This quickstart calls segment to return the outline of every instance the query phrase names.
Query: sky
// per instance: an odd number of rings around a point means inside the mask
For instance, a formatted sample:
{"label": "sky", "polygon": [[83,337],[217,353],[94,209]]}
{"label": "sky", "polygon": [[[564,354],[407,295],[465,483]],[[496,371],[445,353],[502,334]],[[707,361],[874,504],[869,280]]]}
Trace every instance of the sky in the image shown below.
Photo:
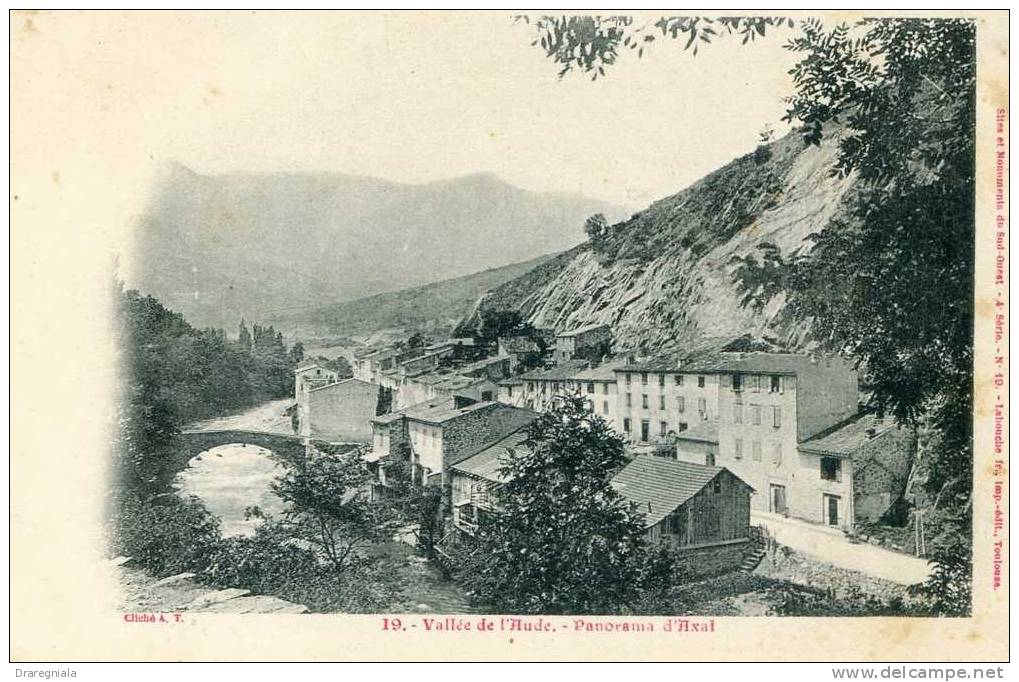
{"label": "sky", "polygon": [[[156,12],[104,14],[102,21],[71,14],[22,16],[14,24],[12,73],[42,87],[60,83],[49,129],[72,145],[87,143],[98,167],[114,164],[132,193],[161,160],[174,159],[202,173],[300,171],[335,171],[417,183],[488,171],[529,190],[578,192],[635,209],[679,190],[733,158],[752,150],[765,124],[782,131],[783,98],[792,88],[787,72],[795,58],[782,48],[784,33],[742,47],[736,38],[719,41],[694,55],[682,50],[682,41],[660,41],[639,60],[628,53],[598,82],[578,73],[559,80],[556,67],[532,42],[533,29],[503,13],[383,13],[365,14],[244,12],[203,14]],[[19,50],[33,66],[33,73],[18,72]]]}

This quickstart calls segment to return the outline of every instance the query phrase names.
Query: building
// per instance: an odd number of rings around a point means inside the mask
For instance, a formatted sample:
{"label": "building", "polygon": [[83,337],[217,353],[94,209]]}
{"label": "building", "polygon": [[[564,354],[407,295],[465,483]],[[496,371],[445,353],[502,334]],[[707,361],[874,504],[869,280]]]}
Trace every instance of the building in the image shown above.
{"label": "building", "polygon": [[295,371],[295,399],[299,404],[302,400],[302,394],[310,388],[319,387],[338,380],[338,373],[322,366],[319,362],[311,360],[306,360],[298,365]]}
{"label": "building", "polygon": [[[856,523],[875,523],[904,495],[916,447],[915,438],[910,430],[902,428],[889,419],[881,419],[872,414],[854,417],[800,443],[798,449],[802,476],[816,479],[820,494],[820,522],[852,531]],[[815,506],[818,500],[815,492],[813,499]]]}
{"label": "building", "polygon": [[622,422],[619,416],[619,408],[618,385],[616,374],[616,370],[625,364],[621,361],[605,363],[597,367],[580,369],[572,374],[570,380],[570,387],[578,394],[590,401],[591,408],[594,413],[602,417],[614,428],[618,431],[622,431]]}
{"label": "building", "polygon": [[[546,410],[555,396],[575,393],[577,385],[573,378],[576,373],[588,367],[590,363],[585,360],[570,360],[551,368],[531,371],[518,376],[513,381],[499,385],[499,395],[504,396],[508,404],[516,405],[540,411]],[[511,391],[510,386],[519,387],[519,393],[516,388]],[[516,384],[517,380],[523,383]]]}
{"label": "building", "polygon": [[513,451],[526,452],[526,428],[521,428],[492,443],[485,446],[450,467],[451,477],[451,498],[452,522],[455,528],[470,535],[474,534],[479,524],[484,522],[486,516],[499,513],[495,495],[497,488],[507,481],[501,471],[506,459]]}
{"label": "building", "polygon": [[[717,436],[713,426],[707,426],[692,437],[677,434],[677,457],[685,461],[706,462],[711,455],[717,465],[726,467],[761,493],[753,499],[754,511],[789,515],[815,522],[823,522],[822,508],[828,494],[835,497],[834,506],[845,505],[842,496],[830,491],[818,475],[817,462],[801,456],[798,450],[799,444],[826,430],[855,416],[858,410],[857,374],[848,361],[837,357],[813,357],[803,354],[754,352],[725,354],[703,370],[715,379],[717,386],[717,421],[712,414],[707,421],[717,423]],[[845,508],[836,509],[837,527],[848,527],[852,524]]]}
{"label": "building", "polygon": [[535,367],[541,363],[543,353],[542,349],[536,341],[530,337],[522,336],[518,337],[499,337],[497,344],[497,356],[510,358],[510,373],[516,373],[519,367]]}
{"label": "building", "polygon": [[371,419],[375,416],[379,400],[379,385],[351,378],[306,391],[306,409],[300,416],[300,433],[303,437],[328,442],[370,442],[372,437]]}
{"label": "building", "polygon": [[556,363],[563,363],[578,357],[582,357],[588,359],[599,360],[611,351],[611,328],[605,324],[593,324],[559,333],[556,337],[553,358]]}
{"label": "building", "polygon": [[667,544],[677,549],[692,549],[748,542],[750,534],[750,511],[753,488],[727,469],[653,456],[637,456],[613,477],[610,485],[626,500],[645,516],[646,534],[650,542]]}
{"label": "building", "polygon": [[425,402],[372,420],[374,432],[372,449],[367,458],[369,462],[378,462],[394,455],[406,458],[411,465],[413,481],[424,484],[449,484],[449,467],[471,454],[478,448],[493,442],[529,423],[538,415],[532,411],[505,405],[494,401],[482,402],[470,402],[462,397]]}
{"label": "building", "polygon": [[616,422],[621,433],[632,443],[644,445],[663,441],[690,428],[717,418],[719,381],[717,371],[718,353],[706,353],[679,358],[668,356],[629,363],[615,369],[617,392]]}
{"label": "building", "polygon": [[457,369],[458,373],[464,376],[479,378],[484,378],[497,382],[511,375],[512,358],[508,356],[497,356],[499,355],[485,358],[462,366]]}

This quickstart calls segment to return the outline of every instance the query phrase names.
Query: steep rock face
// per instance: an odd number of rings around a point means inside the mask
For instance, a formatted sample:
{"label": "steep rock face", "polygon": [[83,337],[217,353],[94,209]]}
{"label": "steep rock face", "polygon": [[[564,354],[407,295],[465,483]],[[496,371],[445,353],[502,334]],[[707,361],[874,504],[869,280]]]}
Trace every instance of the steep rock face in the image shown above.
{"label": "steep rock face", "polygon": [[592,323],[611,324],[618,346],[658,350],[698,337],[748,333],[773,336],[792,348],[806,345],[808,324],[805,320],[792,328],[782,328],[775,318],[783,303],[779,296],[760,314],[741,305],[743,295],[733,280],[732,256],[754,253],[760,244],[773,243],[785,254],[810,249],[809,235],[823,229],[838,213],[854,179],[831,178],[830,172],[837,153],[837,144],[829,139],[820,147],[805,147],[796,133],[733,162],[677,194],[657,202],[629,220],[614,226],[599,246],[585,244],[488,293],[476,309],[519,308],[534,325],[561,330]]}

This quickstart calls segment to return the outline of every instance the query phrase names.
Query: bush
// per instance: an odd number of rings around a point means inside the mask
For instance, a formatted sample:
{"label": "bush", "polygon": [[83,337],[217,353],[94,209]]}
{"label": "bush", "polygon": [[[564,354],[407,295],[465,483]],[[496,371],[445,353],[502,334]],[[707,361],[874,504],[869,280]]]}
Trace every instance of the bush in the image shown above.
{"label": "bush", "polygon": [[171,495],[160,497],[158,504],[143,501],[135,496],[120,501],[112,534],[112,548],[115,553],[130,557],[152,573],[159,577],[184,572],[202,573],[206,570],[212,557],[216,555],[222,541],[219,520],[207,510],[198,498],[192,497],[181,499]]}

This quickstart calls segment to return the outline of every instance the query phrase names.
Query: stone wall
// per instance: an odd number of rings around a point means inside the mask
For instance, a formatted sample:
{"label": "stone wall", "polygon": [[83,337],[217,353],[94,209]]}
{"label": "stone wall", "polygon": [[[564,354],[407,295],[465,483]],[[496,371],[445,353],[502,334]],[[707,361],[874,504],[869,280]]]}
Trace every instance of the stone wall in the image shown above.
{"label": "stone wall", "polygon": [[745,541],[683,550],[679,553],[678,567],[683,573],[691,578],[707,578],[738,570],[743,560],[744,554],[748,547],[750,541]]}

